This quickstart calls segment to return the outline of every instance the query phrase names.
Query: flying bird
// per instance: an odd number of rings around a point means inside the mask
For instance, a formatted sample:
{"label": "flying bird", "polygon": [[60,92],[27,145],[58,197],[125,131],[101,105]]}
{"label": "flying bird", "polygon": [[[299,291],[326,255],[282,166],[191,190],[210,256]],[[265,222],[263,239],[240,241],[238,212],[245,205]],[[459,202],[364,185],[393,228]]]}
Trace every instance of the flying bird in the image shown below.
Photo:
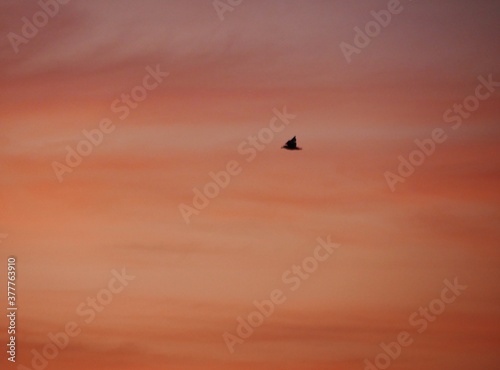
{"label": "flying bird", "polygon": [[302,148],[298,147],[297,146],[296,141],[296,137],[294,136],[291,140],[287,141],[285,145],[281,147],[284,149],[291,150],[302,150]]}

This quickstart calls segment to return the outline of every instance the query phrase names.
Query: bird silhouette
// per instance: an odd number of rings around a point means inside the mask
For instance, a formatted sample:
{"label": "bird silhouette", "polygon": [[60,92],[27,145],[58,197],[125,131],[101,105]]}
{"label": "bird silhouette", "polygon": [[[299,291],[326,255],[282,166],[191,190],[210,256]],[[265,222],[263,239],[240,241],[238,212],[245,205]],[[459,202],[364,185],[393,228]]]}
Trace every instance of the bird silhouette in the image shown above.
{"label": "bird silhouette", "polygon": [[284,149],[291,150],[302,150],[302,148],[298,147],[297,146],[296,141],[296,137],[294,136],[291,140],[287,141],[285,145],[281,147]]}

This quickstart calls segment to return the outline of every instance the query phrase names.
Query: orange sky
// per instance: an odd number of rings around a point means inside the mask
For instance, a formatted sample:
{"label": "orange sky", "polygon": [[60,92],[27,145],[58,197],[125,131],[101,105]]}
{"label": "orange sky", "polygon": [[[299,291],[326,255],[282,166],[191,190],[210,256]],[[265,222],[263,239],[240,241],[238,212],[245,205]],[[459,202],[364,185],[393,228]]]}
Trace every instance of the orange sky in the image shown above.
{"label": "orange sky", "polygon": [[[219,19],[211,1],[72,1],[65,5],[16,54],[7,34],[21,34],[22,17],[32,18],[41,7],[34,1],[4,1],[0,6],[0,125],[1,214],[0,234],[9,234],[0,244],[2,267],[11,254],[18,258],[17,364],[0,359],[9,368],[32,367],[33,350],[41,351],[50,340],[46,335],[62,331],[67,323],[75,320],[83,330],[46,367],[52,369],[164,369],[341,370],[362,369],[382,351],[378,344],[393,342],[401,331],[409,331],[415,340],[391,363],[390,370],[498,369],[499,323],[499,167],[499,91],[494,92],[454,131],[442,114],[475,93],[479,75],[500,81],[498,38],[498,1],[401,1],[405,9],[348,64],[339,48],[340,42],[353,42],[354,30],[372,20],[371,11],[387,9],[387,1],[245,1]],[[245,317],[255,308],[252,302],[266,300],[274,289],[281,289],[288,299],[231,355],[223,339],[223,332],[235,333],[238,316]],[[415,148],[414,139],[427,140],[435,128],[443,128],[449,138],[392,193],[383,174],[398,171],[398,155],[407,158]],[[230,161],[238,161],[242,172],[186,225],[178,205],[192,205],[194,188],[202,189],[211,180],[209,173],[222,171]],[[60,183],[52,167],[54,161],[64,164],[68,146],[74,148],[85,138],[81,130],[94,130],[107,117],[116,128]],[[341,246],[295,292],[281,279],[284,272],[313,254],[317,238],[329,236]],[[440,296],[446,279],[455,279],[469,287],[420,335],[408,322],[410,315]],[[76,309],[90,297],[95,297],[123,267],[136,278],[86,325]],[[112,109],[112,102],[142,83],[148,66],[170,73],[123,121]],[[251,135],[257,135],[284,106],[295,118],[250,162],[237,149]],[[295,134],[304,151],[290,152],[279,148]],[[1,268],[2,295],[6,297],[6,268]],[[6,329],[1,331],[2,342],[8,343]]]}

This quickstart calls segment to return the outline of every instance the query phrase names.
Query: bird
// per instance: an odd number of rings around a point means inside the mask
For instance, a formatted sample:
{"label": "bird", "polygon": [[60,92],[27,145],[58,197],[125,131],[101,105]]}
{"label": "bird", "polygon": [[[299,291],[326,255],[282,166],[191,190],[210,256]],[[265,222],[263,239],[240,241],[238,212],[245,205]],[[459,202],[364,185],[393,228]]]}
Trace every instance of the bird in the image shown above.
{"label": "bird", "polygon": [[297,148],[296,140],[296,136],[294,136],[291,140],[287,141],[285,145],[281,147],[283,148],[281,149],[294,150],[302,150],[302,148],[298,147]]}

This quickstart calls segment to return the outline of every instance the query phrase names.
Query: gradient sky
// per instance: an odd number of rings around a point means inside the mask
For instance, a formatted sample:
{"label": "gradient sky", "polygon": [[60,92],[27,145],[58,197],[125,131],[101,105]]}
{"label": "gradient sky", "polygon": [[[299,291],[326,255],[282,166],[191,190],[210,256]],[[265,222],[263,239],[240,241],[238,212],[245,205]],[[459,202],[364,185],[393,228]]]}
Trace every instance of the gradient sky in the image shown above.
{"label": "gradient sky", "polygon": [[[36,1],[0,1],[0,171],[1,202],[0,233],[9,234],[1,243],[2,267],[10,254],[18,258],[18,305],[17,365],[31,367],[32,349],[40,351],[49,340],[46,334],[61,331],[69,320],[83,323],[75,308],[107,286],[112,270],[124,267],[137,278],[88,324],[49,365],[48,369],[171,369],[342,370],[361,369],[380,352],[379,342],[392,342],[402,330],[410,331],[416,340],[391,364],[391,370],[432,370],[499,369],[500,363],[499,261],[500,96],[497,90],[455,131],[443,119],[443,113],[475,92],[479,75],[500,81],[498,0],[401,1],[404,8],[371,44],[347,63],[338,45],[353,41],[355,26],[363,28],[372,18],[370,11],[385,9],[388,1],[244,1],[220,20],[210,0],[70,1],[16,54],[7,34],[21,34],[22,17],[32,18],[40,8]],[[254,310],[252,301],[267,299],[274,288],[286,291],[287,301],[231,355],[221,336],[227,331],[235,334],[236,318]],[[413,140],[429,138],[434,128],[443,128],[449,137],[394,193],[389,189],[383,173],[397,170],[400,155],[406,158],[416,147]],[[231,159],[241,163],[242,172],[187,225],[181,216],[178,205],[192,203],[193,191],[210,181],[209,172],[221,171]],[[117,128],[60,184],[51,166],[54,161],[64,163],[67,145],[74,147],[84,138],[81,131],[95,129],[106,116]],[[327,237],[342,246],[294,293],[280,280],[283,272],[312,254],[318,237]],[[408,324],[408,316],[441,295],[444,280],[456,278],[469,288],[420,335]],[[141,83],[147,67],[159,65],[170,75],[123,121],[110,109],[111,102]],[[284,108],[297,117],[248,163],[236,148],[269,124],[274,110]],[[303,152],[288,152],[279,148],[296,134]],[[7,270],[0,270],[3,287]],[[7,344],[6,329],[0,335]]]}

